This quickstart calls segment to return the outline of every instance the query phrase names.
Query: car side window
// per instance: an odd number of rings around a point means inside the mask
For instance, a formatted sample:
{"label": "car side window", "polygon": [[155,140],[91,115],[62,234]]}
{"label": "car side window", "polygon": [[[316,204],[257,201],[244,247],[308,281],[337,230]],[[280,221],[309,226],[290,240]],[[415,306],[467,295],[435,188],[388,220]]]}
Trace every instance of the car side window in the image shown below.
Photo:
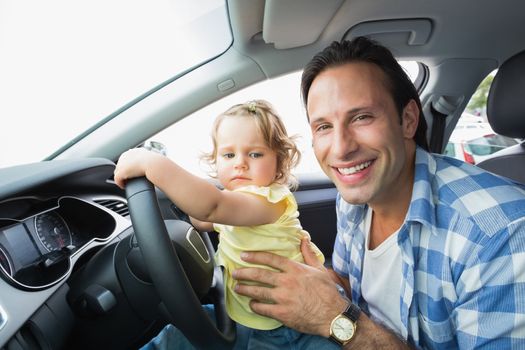
{"label": "car side window", "polygon": [[472,164],[476,164],[487,158],[492,154],[505,148],[511,146],[518,144],[519,140],[496,134],[488,122],[486,112],[486,108],[488,92],[496,71],[493,71],[482,81],[473,95],[450,137],[443,153],[448,156],[462,160]]}
{"label": "car side window", "polygon": [[443,154],[451,157],[455,157],[456,155],[455,149],[453,144],[452,143],[448,143],[445,148],[444,152],[445,153]]}

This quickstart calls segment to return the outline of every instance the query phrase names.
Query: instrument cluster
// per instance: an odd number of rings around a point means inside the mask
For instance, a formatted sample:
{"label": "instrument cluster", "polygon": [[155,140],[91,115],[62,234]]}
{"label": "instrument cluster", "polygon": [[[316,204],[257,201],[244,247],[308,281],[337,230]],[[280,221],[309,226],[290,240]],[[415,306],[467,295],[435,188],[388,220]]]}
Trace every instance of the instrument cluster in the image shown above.
{"label": "instrument cluster", "polygon": [[88,243],[93,240],[103,240],[111,235],[115,227],[115,222],[112,216],[104,210],[95,205],[84,200],[72,197],[63,197],[53,201],[39,201],[33,200],[26,202],[22,199],[11,204],[25,208],[22,217],[0,218],[0,267],[1,275],[9,282],[25,289],[40,289],[54,284],[66,276],[71,269],[71,257],[78,252]]}

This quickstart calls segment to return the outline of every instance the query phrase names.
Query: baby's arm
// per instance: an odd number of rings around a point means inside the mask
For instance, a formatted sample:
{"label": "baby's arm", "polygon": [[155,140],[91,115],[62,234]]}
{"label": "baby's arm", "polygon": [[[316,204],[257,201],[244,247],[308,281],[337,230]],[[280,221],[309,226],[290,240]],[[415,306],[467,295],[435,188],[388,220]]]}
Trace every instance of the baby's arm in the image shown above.
{"label": "baby's arm", "polygon": [[188,172],[166,157],[158,153],[139,148],[130,150],[122,154],[115,170],[115,183],[123,189],[126,180],[134,177],[145,176],[156,186],[162,190],[178,207],[192,217],[200,221],[239,226],[249,226],[273,223],[283,214],[286,205],[283,201],[275,204],[269,202],[263,197],[246,193],[238,192],[222,191],[207,181]]}

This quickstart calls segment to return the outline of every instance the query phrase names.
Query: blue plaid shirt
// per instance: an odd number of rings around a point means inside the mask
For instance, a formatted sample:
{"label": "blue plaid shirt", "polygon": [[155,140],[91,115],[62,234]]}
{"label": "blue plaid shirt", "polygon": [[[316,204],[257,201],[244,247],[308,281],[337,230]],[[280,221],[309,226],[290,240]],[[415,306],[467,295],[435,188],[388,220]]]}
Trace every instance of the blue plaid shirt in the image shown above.
{"label": "blue plaid shirt", "polygon": [[[479,168],[445,156],[430,154],[418,147],[415,162],[415,179],[410,206],[405,220],[397,235],[402,257],[402,282],[399,303],[404,338],[421,348],[440,349],[525,349],[525,187],[489,173]],[[336,272],[349,279],[353,299],[367,311],[366,301],[361,297],[361,282],[365,235],[361,228],[368,205],[350,205],[338,196],[337,201],[338,232],[333,252],[333,267]]]}

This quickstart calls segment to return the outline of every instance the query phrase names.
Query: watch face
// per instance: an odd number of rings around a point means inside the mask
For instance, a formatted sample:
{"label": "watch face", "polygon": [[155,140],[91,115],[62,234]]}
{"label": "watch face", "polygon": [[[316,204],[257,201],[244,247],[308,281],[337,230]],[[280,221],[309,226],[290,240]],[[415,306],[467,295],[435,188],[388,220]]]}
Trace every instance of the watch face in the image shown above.
{"label": "watch face", "polygon": [[344,342],[349,340],[351,339],[353,335],[355,330],[354,325],[354,323],[347,318],[345,317],[340,317],[335,320],[332,328],[332,332],[335,337]]}

